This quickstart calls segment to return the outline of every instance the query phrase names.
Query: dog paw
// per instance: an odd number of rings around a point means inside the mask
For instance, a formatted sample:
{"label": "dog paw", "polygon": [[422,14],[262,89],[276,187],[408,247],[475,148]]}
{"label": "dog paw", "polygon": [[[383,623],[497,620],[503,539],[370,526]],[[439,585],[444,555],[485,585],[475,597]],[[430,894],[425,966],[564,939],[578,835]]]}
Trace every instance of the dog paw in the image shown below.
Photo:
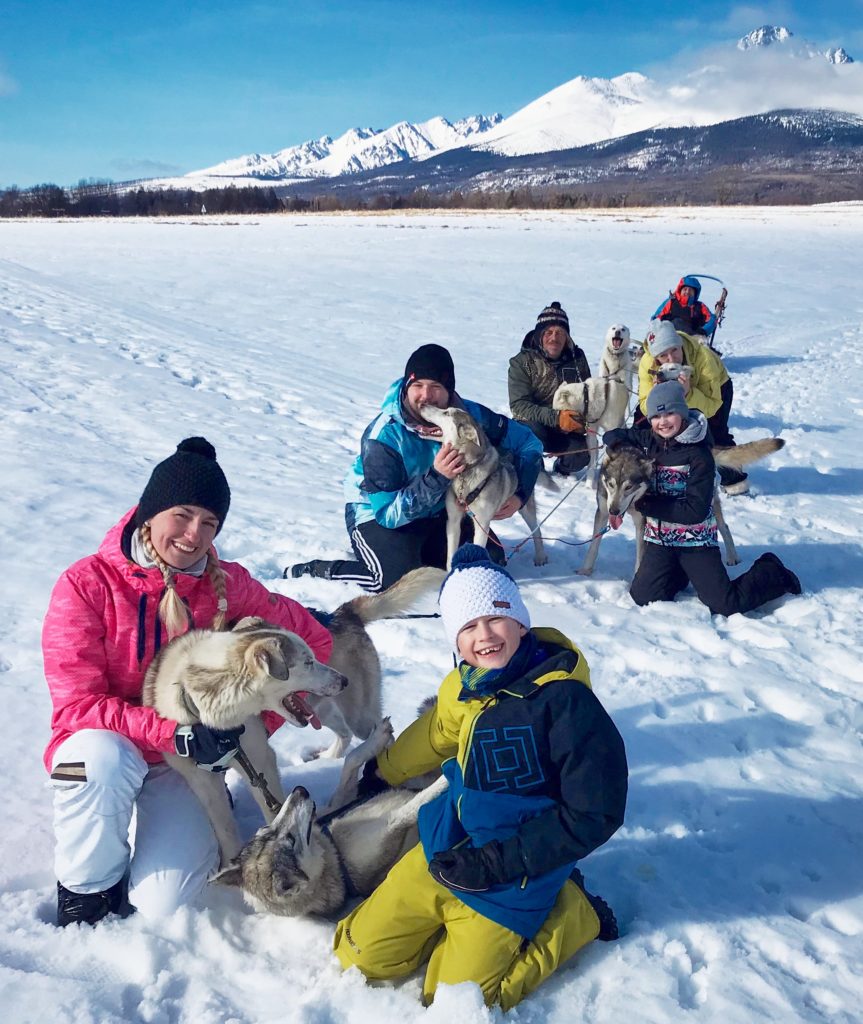
{"label": "dog paw", "polygon": [[576,574],[586,577],[590,577],[594,573],[592,568],[583,567],[576,570]]}
{"label": "dog paw", "polygon": [[548,564],[549,560],[548,556],[545,556],[541,558],[534,558],[534,566],[543,566]]}
{"label": "dog paw", "polygon": [[319,759],[324,752],[326,748],[320,747],[308,747],[302,749],[300,755],[303,762],[307,763]]}
{"label": "dog paw", "polygon": [[741,559],[738,557],[733,558],[725,558],[725,564],[729,566],[740,564]]}

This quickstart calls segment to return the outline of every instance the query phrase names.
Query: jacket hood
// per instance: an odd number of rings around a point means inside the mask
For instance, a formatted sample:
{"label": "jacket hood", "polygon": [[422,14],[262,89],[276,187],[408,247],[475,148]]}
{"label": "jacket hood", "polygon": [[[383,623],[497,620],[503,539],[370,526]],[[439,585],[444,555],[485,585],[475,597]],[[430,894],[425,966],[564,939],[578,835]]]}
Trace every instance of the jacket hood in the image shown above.
{"label": "jacket hood", "polygon": [[682,444],[689,444],[701,442],[706,437],[708,429],[708,423],[706,418],[703,413],[694,409],[690,409],[689,416],[689,424],[673,439]]}
{"label": "jacket hood", "polygon": [[687,275],[682,277],[678,284],[675,292],[675,296],[682,305],[686,305],[681,296],[681,288],[686,287],[693,288],[695,292],[692,304],[696,303],[700,300],[701,286],[700,282],[696,276]]}

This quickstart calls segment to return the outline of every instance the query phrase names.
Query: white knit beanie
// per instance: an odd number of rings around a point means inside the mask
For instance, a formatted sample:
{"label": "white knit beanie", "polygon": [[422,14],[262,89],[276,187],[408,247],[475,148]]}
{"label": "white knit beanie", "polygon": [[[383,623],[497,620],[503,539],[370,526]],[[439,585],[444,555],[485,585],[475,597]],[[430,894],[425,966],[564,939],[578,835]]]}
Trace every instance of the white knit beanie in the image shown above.
{"label": "white knit beanie", "polygon": [[683,340],[670,321],[654,321],[649,326],[645,339],[645,343],[650,354],[654,358],[676,347],[683,348]]}
{"label": "white knit beanie", "polygon": [[439,599],[440,610],[447,639],[457,650],[457,637],[462,628],[473,619],[484,616],[505,616],[513,619],[530,630],[530,617],[517,585],[506,569],[493,563],[484,549],[474,544],[464,544],[453,555],[452,568],[442,584]]}

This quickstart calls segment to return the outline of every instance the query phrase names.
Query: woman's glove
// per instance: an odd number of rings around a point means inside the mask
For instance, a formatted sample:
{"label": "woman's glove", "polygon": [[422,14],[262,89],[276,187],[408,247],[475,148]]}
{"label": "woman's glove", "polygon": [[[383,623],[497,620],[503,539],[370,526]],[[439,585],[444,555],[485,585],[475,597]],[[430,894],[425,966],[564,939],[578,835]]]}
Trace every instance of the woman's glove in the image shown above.
{"label": "woman's glove", "polygon": [[561,410],[558,415],[558,425],[560,430],[566,433],[585,433],[585,422],[583,416],[568,410]]}
{"label": "woman's glove", "polygon": [[429,872],[439,883],[452,890],[470,892],[481,892],[523,876],[527,873],[519,851],[517,837],[502,841],[495,840],[481,847],[462,847],[436,853],[429,865]]}
{"label": "woman's glove", "polygon": [[174,734],[175,751],[179,756],[192,758],[199,766],[209,771],[225,771],[239,749],[239,737],[244,731],[244,725],[234,729],[222,730],[212,729],[200,723],[189,725],[178,725]]}
{"label": "woman's glove", "polygon": [[377,758],[373,757],[364,764],[363,770],[357,788],[357,796],[361,798],[372,797],[392,787],[381,777],[377,771]]}

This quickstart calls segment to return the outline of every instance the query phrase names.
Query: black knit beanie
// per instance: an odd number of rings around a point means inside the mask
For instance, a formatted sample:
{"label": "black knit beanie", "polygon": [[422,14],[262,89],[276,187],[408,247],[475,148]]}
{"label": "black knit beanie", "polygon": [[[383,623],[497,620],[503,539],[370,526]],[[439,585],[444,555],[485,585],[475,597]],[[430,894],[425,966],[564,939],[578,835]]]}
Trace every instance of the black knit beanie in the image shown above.
{"label": "black knit beanie", "polygon": [[139,501],[135,521],[138,528],[161,511],[180,505],[192,505],[204,508],[215,515],[219,522],[217,533],[222,529],[230,504],[230,490],[225,475],[217,462],[215,448],[203,437],[191,437],[180,442],[175,453],[157,465],[154,469]]}
{"label": "black knit beanie", "polygon": [[548,306],[538,315],[535,329],[537,341],[539,341],[545,329],[551,326],[561,326],[569,335],[569,320],[559,301],[554,301]]}
{"label": "black knit beanie", "polygon": [[421,346],[412,353],[408,359],[405,367],[404,378],[405,387],[413,380],[430,380],[440,383],[452,395],[455,389],[455,377],[453,360],[447,349],[434,343],[429,343]]}

